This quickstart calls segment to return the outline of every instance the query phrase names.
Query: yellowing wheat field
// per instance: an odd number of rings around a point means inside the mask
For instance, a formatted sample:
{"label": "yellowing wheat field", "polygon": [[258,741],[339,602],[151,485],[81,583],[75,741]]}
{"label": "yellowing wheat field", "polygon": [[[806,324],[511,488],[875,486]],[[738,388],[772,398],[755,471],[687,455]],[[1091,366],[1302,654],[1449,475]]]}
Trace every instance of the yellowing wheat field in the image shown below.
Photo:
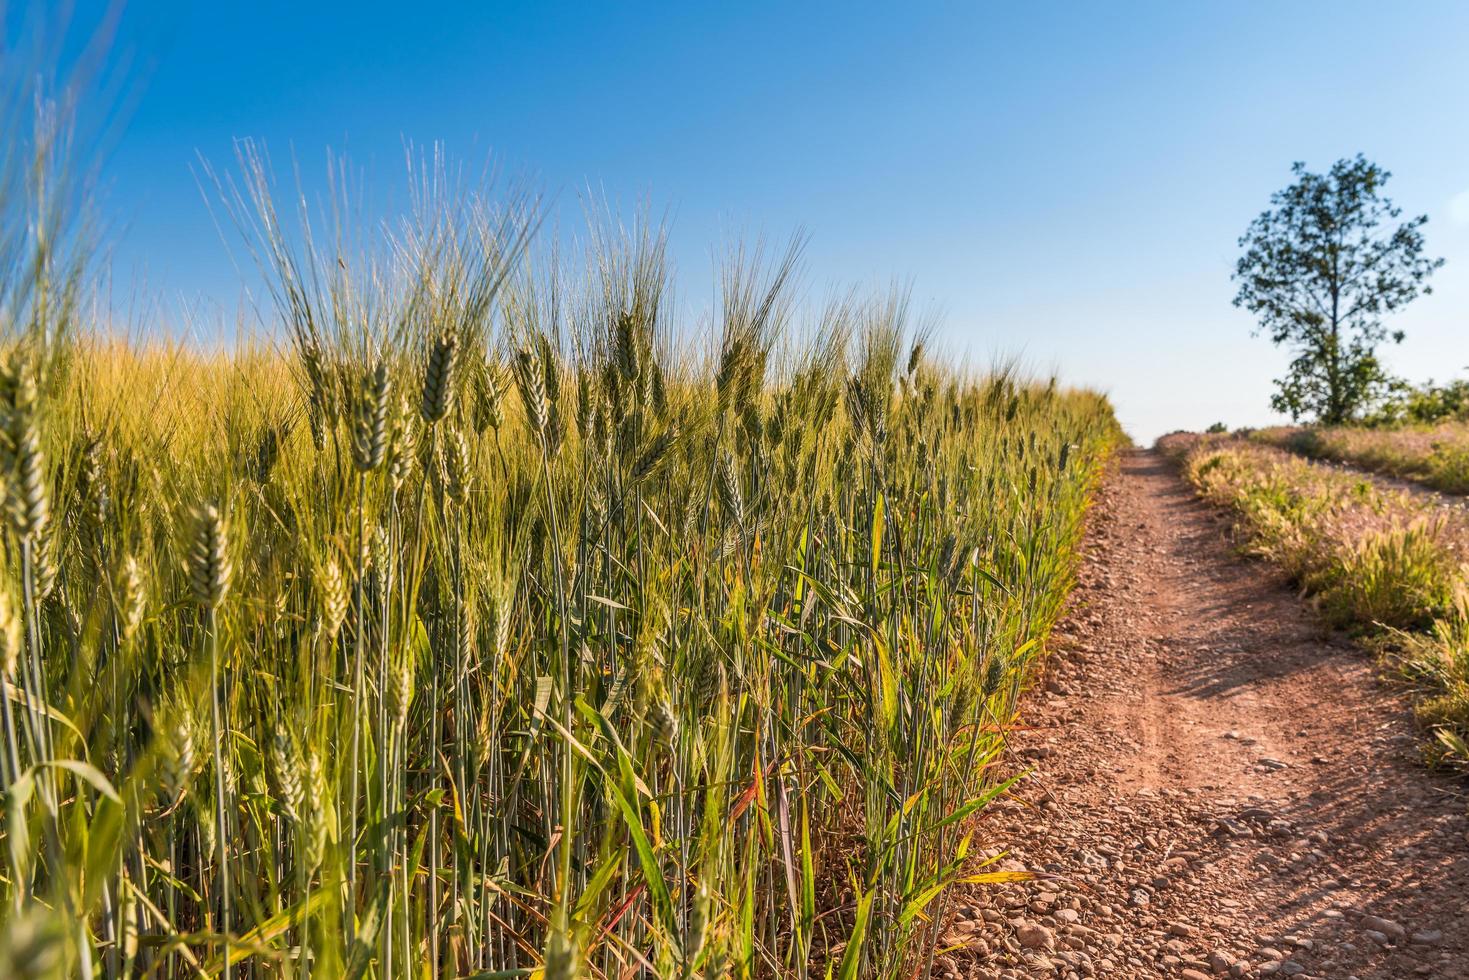
{"label": "yellowing wheat field", "polygon": [[792,257],[730,265],[713,343],[698,343],[666,313],[667,272],[656,236],[612,241],[575,272],[540,268],[521,246],[521,226],[491,220],[417,228],[369,282],[350,277],[345,256],[298,253],[273,236],[273,280],[289,343],[215,354],[110,341],[91,333],[71,305],[33,302],[34,326],[7,342],[4,383],[6,770],[12,790],[3,894],[31,951],[72,971],[163,976],[570,976],[583,965],[598,975],[897,975],[931,957],[951,886],[991,875],[968,862],[973,816],[1005,786],[992,768],[1073,578],[1082,519],[1117,430],[1104,398],[1002,374],[971,377],[929,360],[898,296],[843,300],[799,332],[787,312]]}

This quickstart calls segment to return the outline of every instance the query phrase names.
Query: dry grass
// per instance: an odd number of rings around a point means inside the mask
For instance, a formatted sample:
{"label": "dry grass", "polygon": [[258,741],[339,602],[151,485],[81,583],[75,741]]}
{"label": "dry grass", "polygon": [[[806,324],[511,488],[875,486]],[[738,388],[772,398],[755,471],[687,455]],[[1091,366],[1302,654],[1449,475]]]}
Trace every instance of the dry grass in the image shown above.
{"label": "dry grass", "polygon": [[1441,491],[1457,494],[1469,493],[1469,422],[1447,422],[1431,426],[1414,426],[1398,428],[1310,428],[1280,427],[1258,430],[1251,435],[1253,439],[1313,458],[1330,459],[1388,475],[1418,481]]}

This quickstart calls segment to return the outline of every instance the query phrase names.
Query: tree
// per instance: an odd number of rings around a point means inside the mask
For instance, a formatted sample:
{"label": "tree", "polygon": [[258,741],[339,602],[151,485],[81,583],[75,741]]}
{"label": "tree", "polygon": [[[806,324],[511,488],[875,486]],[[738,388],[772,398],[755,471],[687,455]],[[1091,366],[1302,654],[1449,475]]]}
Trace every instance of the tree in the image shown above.
{"label": "tree", "polygon": [[1259,318],[1255,334],[1266,331],[1274,344],[1287,346],[1295,355],[1285,377],[1277,379],[1271,407],[1296,419],[1313,418],[1325,424],[1341,424],[1358,416],[1378,398],[1391,380],[1375,355],[1383,341],[1402,342],[1403,332],[1387,330],[1382,317],[1401,309],[1419,295],[1432,292],[1425,281],[1445,260],[1423,257],[1425,214],[1397,224],[1401,211],[1379,192],[1391,174],[1361,156],[1337,161],[1326,175],[1308,173],[1303,162],[1292,165],[1295,183],[1271,196],[1271,209],[1260,214],[1238,242],[1243,251],[1232,279],[1240,285],[1233,303]]}

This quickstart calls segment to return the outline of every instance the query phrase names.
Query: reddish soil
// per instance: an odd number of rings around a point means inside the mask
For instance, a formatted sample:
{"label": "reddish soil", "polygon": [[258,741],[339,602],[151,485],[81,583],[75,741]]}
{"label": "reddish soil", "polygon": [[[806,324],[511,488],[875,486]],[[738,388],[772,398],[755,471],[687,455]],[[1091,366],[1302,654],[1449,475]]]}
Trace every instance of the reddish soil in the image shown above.
{"label": "reddish soil", "polygon": [[1050,880],[980,886],[963,896],[936,974],[962,978],[1291,976],[1303,978],[1469,977],[1469,784],[1422,767],[1410,716],[1401,694],[1380,679],[1363,649],[1324,630],[1307,605],[1266,565],[1238,558],[1228,540],[1226,519],[1196,499],[1168,462],[1153,452],[1132,451],[1106,485],[1091,528],[1073,612],[1058,630],[1049,678],[1027,703],[1026,729],[1013,739],[1013,765],[1034,770],[1011,799],[991,809],[980,825],[980,841],[1003,859],[991,866],[1045,872]]}

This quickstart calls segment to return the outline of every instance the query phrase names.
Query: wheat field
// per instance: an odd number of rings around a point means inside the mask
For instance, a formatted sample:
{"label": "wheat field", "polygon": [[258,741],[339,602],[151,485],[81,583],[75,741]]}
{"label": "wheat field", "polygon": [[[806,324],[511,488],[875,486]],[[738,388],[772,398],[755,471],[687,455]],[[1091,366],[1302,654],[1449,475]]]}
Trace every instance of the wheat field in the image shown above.
{"label": "wheat field", "polygon": [[843,297],[802,325],[794,314],[796,252],[731,256],[712,323],[675,323],[663,238],[655,229],[600,230],[578,257],[539,247],[528,202],[442,195],[358,248],[279,217],[263,167],[249,160],[226,203],[259,259],[275,302],[257,339],[216,345],[119,338],[89,320],[80,262],[54,253],[12,270],[0,392],[6,525],[0,619],[4,642],[4,872],[0,880],[0,969],[6,976],[319,977],[905,976],[932,960],[952,885],[1005,879],[970,857],[973,815],[1005,788],[993,765],[1071,583],[1083,513],[1118,430],[1104,398],[1000,371],[981,377],[934,361],[900,293]]}

